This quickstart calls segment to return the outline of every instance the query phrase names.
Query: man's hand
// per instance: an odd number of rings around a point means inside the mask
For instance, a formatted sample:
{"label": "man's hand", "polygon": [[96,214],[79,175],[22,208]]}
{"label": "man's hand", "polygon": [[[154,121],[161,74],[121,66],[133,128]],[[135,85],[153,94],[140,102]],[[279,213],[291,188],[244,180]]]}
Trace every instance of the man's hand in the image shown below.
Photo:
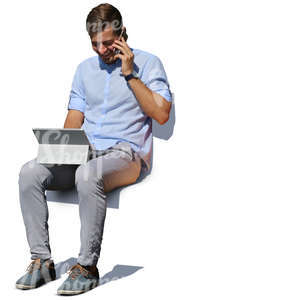
{"label": "man's hand", "polygon": [[117,40],[114,41],[113,46],[121,51],[121,53],[115,55],[115,58],[120,58],[122,61],[122,73],[125,77],[133,72],[133,65],[134,55],[133,53],[127,44],[124,38],[122,36],[121,41]]}

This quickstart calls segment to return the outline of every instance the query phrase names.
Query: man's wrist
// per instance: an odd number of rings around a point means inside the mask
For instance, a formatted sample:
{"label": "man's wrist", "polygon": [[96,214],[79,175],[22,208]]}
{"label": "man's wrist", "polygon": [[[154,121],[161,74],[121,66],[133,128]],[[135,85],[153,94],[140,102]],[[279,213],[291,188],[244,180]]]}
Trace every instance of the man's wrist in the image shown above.
{"label": "man's wrist", "polygon": [[126,81],[128,81],[134,78],[134,79],[138,79],[139,78],[137,73],[133,70],[130,74],[126,75],[124,75]]}
{"label": "man's wrist", "polygon": [[132,74],[132,71],[128,72],[122,74],[124,77],[129,75]]}

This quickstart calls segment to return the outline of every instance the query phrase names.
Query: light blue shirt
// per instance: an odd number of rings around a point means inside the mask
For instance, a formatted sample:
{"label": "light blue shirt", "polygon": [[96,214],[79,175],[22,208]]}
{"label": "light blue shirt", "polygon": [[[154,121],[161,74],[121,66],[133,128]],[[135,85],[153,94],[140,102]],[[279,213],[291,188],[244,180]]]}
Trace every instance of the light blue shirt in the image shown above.
{"label": "light blue shirt", "polygon": [[[84,122],[81,128],[84,130],[91,144],[98,150],[105,150],[120,141],[125,141],[130,143],[134,151],[136,151],[145,163],[146,170],[150,168],[153,138],[152,133],[152,119],[145,114],[141,108],[133,92],[121,72],[121,60],[119,59],[113,64],[109,65],[103,62],[99,55],[88,58],[78,65],[74,77],[70,94],[68,109],[78,110],[84,113]],[[148,88],[164,97],[168,101],[172,101],[169,85],[163,65],[158,57],[149,53],[139,50],[130,48],[134,54],[134,70],[137,72],[140,79]]]}

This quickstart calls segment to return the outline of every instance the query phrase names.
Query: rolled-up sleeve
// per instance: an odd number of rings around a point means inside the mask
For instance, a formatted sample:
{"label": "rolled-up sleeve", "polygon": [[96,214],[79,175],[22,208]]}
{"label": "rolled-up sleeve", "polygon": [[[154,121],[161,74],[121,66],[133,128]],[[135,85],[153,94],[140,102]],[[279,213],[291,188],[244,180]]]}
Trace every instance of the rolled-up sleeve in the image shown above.
{"label": "rolled-up sleeve", "polygon": [[160,95],[170,102],[172,101],[172,95],[170,91],[168,79],[162,63],[158,57],[154,56],[152,56],[146,65],[143,76],[143,81],[148,88],[154,92],[158,93]]}
{"label": "rolled-up sleeve", "polygon": [[84,113],[85,111],[86,104],[85,97],[85,91],[81,76],[81,65],[79,65],[76,70],[73,80],[69,98],[68,109],[69,110],[71,109],[78,110]]}

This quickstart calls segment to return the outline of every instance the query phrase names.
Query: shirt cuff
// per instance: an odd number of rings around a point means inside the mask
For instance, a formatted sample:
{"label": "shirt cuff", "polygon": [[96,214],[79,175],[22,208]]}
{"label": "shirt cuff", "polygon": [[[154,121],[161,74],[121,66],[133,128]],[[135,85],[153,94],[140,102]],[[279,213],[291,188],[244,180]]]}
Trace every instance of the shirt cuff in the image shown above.
{"label": "shirt cuff", "polygon": [[172,101],[172,97],[169,91],[170,90],[159,90],[155,91],[152,91],[160,95],[165,98],[168,102],[171,102]]}
{"label": "shirt cuff", "polygon": [[85,106],[86,106],[84,101],[80,98],[71,98],[68,106],[69,111],[71,109],[78,110],[84,113],[85,111]]}

